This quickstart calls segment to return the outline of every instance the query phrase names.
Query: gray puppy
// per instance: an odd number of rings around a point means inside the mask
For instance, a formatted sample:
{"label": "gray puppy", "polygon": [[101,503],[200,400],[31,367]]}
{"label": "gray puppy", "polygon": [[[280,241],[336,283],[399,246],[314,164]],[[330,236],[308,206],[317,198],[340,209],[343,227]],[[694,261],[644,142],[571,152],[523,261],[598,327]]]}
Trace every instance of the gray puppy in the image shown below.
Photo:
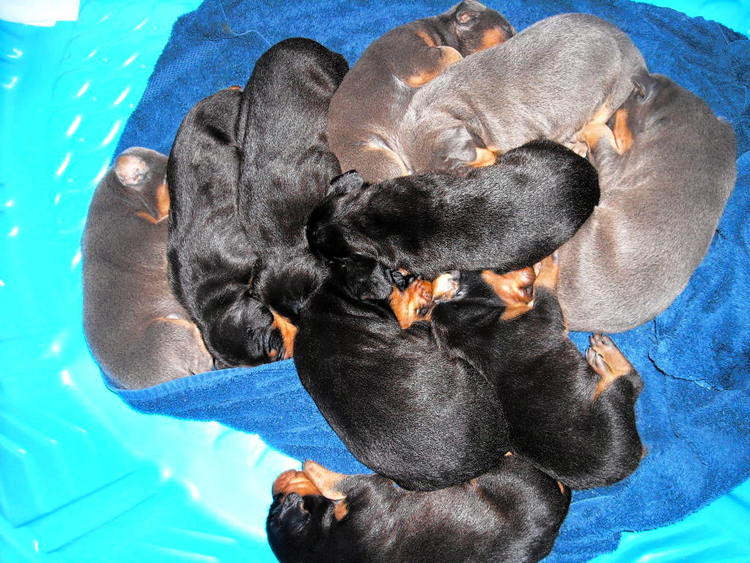
{"label": "gray puppy", "polygon": [[386,148],[388,135],[397,127],[415,91],[444,71],[446,67],[477,51],[488,48],[508,39],[515,31],[502,15],[474,0],[464,0],[442,14],[414,21],[393,29],[372,43],[345,77],[332,98],[328,115],[328,136],[331,149],[339,160],[343,171],[355,169],[367,180],[374,178],[385,179],[407,174],[401,167],[399,159],[392,159],[394,153]]}
{"label": "gray puppy", "polygon": [[600,121],[587,125],[578,136],[589,146],[591,162],[598,168],[602,192],[599,205],[577,234],[561,248],[559,297],[569,330],[616,332],[628,330],[653,318],[667,307],[680,293],[707,251],[736,177],[736,145],[733,130],[728,123],[716,117],[704,101],[664,76],[645,75],[636,79],[635,90],[610,121],[612,129]]}
{"label": "gray puppy", "polygon": [[[598,113],[606,118],[625,101],[633,87],[631,76],[645,72],[646,67],[643,57],[625,33],[610,23],[588,14],[563,14],[542,20],[500,44],[472,55],[450,66],[439,76],[416,91],[398,128],[381,140],[392,153],[387,160],[398,160],[407,174],[431,170],[448,170],[493,164],[496,155],[535,139],[543,137],[563,143],[571,141],[576,133]],[[387,178],[375,174],[365,179],[375,183]],[[392,163],[382,168],[385,172],[392,170]]]}
{"label": "gray puppy", "polygon": [[198,330],[172,294],[167,277],[166,262],[167,220],[169,197],[165,180],[167,156],[148,149],[135,147],[122,153],[97,187],[89,209],[83,239],[84,328],[90,349],[104,372],[120,387],[131,389],[144,388],[177,378],[211,370],[214,364],[204,345]]}

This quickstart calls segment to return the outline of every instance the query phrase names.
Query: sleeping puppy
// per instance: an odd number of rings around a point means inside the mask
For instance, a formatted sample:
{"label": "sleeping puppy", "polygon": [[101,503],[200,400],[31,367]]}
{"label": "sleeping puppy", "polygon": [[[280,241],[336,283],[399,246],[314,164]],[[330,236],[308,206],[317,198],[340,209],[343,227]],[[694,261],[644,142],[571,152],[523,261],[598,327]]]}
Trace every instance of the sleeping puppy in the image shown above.
{"label": "sleeping puppy", "polygon": [[[434,295],[430,283],[414,279],[405,290],[393,289],[394,278],[389,270],[370,258],[362,256],[331,264],[332,274],[310,298],[300,317],[300,328],[296,339],[294,361],[300,380],[328,422],[353,454],[365,465],[410,490],[430,490],[459,484],[497,466],[508,447],[504,419],[493,389],[479,373],[463,361],[449,358],[437,348],[428,323],[421,320]],[[395,316],[393,307],[406,313]]]}
{"label": "sleeping puppy", "polygon": [[612,119],[612,129],[602,122],[589,124],[580,134],[590,149],[589,157],[599,170],[603,199],[580,231],[560,249],[561,276],[559,296],[568,326],[572,330],[617,332],[630,329],[651,319],[664,310],[680,293],[707,251],[728,197],[735,183],[736,169],[736,150],[734,132],[729,124],[717,118],[703,100],[663,76],[644,75],[636,79],[636,88]]}
{"label": "sleeping puppy", "polygon": [[321,267],[306,248],[304,225],[311,209],[322,199],[331,179],[340,172],[336,159],[328,149],[325,137],[325,119],[330,98],[348,68],[344,59],[311,40],[295,38],[278,43],[261,56],[244,91],[227,89],[198,103],[185,118],[177,134],[169,162],[169,188],[174,203],[170,218],[169,256],[174,290],[199,326],[218,367],[249,366],[292,356],[295,328],[291,323],[301,305],[323,276]]}
{"label": "sleeping puppy", "polygon": [[407,174],[400,162],[387,147],[391,144],[390,132],[396,129],[415,91],[438,75],[448,66],[475,52],[503,42],[514,34],[513,28],[502,15],[474,0],[465,0],[440,15],[414,21],[391,30],[370,45],[344,79],[332,100],[328,120],[328,133],[332,150],[337,156],[343,171],[356,169],[366,181],[376,181]]}
{"label": "sleeping puppy", "polygon": [[168,254],[170,278],[174,292],[198,326],[218,368],[234,365],[252,365],[268,361],[280,354],[282,342],[278,331],[271,329],[272,315],[250,291],[257,259],[252,245],[240,225],[242,220],[237,209],[237,192],[241,159],[241,147],[236,137],[236,128],[243,95],[239,88],[229,88],[218,92],[197,103],[186,116],[179,128],[170,154],[167,171],[170,200]]}
{"label": "sleeping puppy", "polygon": [[399,488],[394,482],[378,475],[344,475],[334,473],[313,462],[306,462],[302,471],[286,471],[274,481],[273,491],[274,498],[267,520],[268,540],[277,558],[283,563],[407,561],[435,563],[439,562],[494,561],[532,562],[544,558],[551,550],[569,506],[570,492],[517,456],[502,457],[496,468],[466,483],[427,493],[410,492]]}
{"label": "sleeping puppy", "polygon": [[89,210],[82,243],[84,306],[84,327],[89,347],[100,366],[116,386],[128,389],[140,389],[192,374],[208,371],[212,368],[212,360],[204,345],[198,330],[171,292],[167,277],[166,261],[168,193],[165,181],[167,157],[149,149],[134,147],[122,152],[96,189]]}
{"label": "sleeping puppy", "polygon": [[277,43],[260,58],[244,91],[240,127],[245,130],[238,206],[243,219],[242,225],[258,256],[253,288],[263,304],[267,306],[282,337],[282,357],[291,357],[299,310],[312,292],[322,281],[326,269],[309,251],[305,235],[305,226],[312,209],[325,197],[330,181],[341,173],[337,159],[329,149],[326,133],[326,123],[330,101],[348,70],[348,64],[342,56],[308,38],[290,38]]}
{"label": "sleeping puppy", "polygon": [[331,192],[312,214],[307,227],[308,240],[312,250],[327,259],[343,260],[358,256],[373,257],[393,270],[400,269],[431,279],[443,271],[493,269],[508,271],[531,265],[550,254],[571,237],[587,218],[598,201],[599,193],[596,170],[588,161],[557,143],[541,139],[512,150],[500,157],[496,165],[471,171],[465,178],[448,173],[429,173],[397,178],[372,185],[366,184],[357,173],[345,174],[333,182]]}
{"label": "sleeping puppy", "polygon": [[[482,166],[493,163],[497,155],[537,138],[547,138],[563,143],[572,142],[574,135],[597,114],[607,117],[625,101],[633,87],[632,76],[644,72],[646,67],[642,56],[625,33],[607,22],[588,14],[563,14],[542,20],[501,44],[473,55],[447,68],[444,73],[416,91],[398,128],[389,132],[384,149],[373,154],[383,160],[399,162],[405,173],[417,173],[429,170],[459,170],[474,166]],[[378,176],[373,181],[386,179]]]}
{"label": "sleeping puppy", "polygon": [[450,355],[467,361],[495,385],[506,418],[513,453],[523,456],[538,468],[571,488],[579,489],[609,485],[627,477],[639,464],[643,451],[635,423],[634,404],[641,388],[641,380],[632,366],[606,335],[592,335],[585,359],[567,336],[561,311],[554,292],[559,270],[556,257],[544,259],[533,287],[533,300],[521,283],[509,283],[507,276],[499,276],[491,272],[462,272],[457,298],[436,307],[432,314],[434,332],[440,347]]}

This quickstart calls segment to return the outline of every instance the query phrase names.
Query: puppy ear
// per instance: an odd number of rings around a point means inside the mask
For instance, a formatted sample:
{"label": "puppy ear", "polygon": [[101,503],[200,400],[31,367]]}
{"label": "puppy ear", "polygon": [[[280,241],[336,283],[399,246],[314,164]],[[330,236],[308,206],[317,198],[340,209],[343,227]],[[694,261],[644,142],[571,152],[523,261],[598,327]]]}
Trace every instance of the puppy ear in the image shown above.
{"label": "puppy ear", "polygon": [[343,195],[357,189],[359,189],[365,186],[364,180],[356,170],[351,170],[340,175],[332,180],[330,184],[326,195]]}
{"label": "puppy ear", "polygon": [[658,86],[657,80],[649,74],[645,72],[632,76],[633,87],[634,85],[633,95],[641,102],[649,98]]}
{"label": "puppy ear", "polygon": [[151,175],[149,166],[145,160],[139,156],[135,154],[124,152],[115,160],[114,170],[115,174],[122,185],[131,188],[138,189],[144,185],[149,179]]}
{"label": "puppy ear", "polygon": [[478,2],[469,0],[465,0],[459,4],[456,8],[454,19],[460,25],[468,25],[472,24],[482,10],[486,10],[486,7]]}

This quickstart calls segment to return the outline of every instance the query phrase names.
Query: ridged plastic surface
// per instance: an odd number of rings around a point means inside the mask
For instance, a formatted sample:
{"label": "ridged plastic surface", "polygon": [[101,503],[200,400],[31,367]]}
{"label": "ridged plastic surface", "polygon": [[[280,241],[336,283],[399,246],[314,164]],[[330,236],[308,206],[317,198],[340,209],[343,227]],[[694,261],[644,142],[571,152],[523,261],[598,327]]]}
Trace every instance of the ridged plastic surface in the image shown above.
{"label": "ridged plastic surface", "polygon": [[[81,326],[80,239],[92,191],[110,161],[124,123],[136,105],[176,17],[198,5],[196,0],[161,2],[92,0],[82,3],[79,22],[44,29],[0,22],[0,131],[3,141],[0,157],[0,391],[0,562],[89,562],[273,561],[263,530],[272,479],[281,471],[299,464],[265,446],[257,437],[233,431],[214,423],[197,423],[135,413],[105,389],[86,348]],[[644,561],[750,561],[750,482],[679,523],[659,530],[624,535],[618,551],[597,558],[601,563]],[[746,33],[750,28],[750,4],[745,0],[726,2],[656,2],[696,15],[702,13]]]}

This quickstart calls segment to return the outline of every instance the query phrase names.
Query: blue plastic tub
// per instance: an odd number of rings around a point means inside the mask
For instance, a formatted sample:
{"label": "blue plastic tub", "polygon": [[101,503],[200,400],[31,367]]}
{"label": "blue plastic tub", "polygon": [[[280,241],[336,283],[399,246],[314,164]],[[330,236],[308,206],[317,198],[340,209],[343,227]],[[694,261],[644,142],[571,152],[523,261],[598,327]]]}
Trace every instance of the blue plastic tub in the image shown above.
{"label": "blue plastic tub", "polygon": [[[264,445],[260,439],[211,423],[190,422],[134,412],[106,389],[86,347],[81,326],[80,238],[91,193],[109,164],[123,126],[138,101],[176,17],[198,6],[197,0],[163,2],[94,0],[82,3],[79,21],[43,28],[0,22],[0,128],[3,138],[0,161],[0,352],[3,368],[0,374],[0,562],[83,562],[274,561],[265,539],[264,522],[270,498],[270,483],[280,471],[300,465]],[[750,561],[750,485],[750,481],[675,525],[651,531],[624,534],[617,551],[597,558],[597,562],[669,561]],[[750,31],[750,1],[660,1],[654,3],[714,19],[748,35]]]}

